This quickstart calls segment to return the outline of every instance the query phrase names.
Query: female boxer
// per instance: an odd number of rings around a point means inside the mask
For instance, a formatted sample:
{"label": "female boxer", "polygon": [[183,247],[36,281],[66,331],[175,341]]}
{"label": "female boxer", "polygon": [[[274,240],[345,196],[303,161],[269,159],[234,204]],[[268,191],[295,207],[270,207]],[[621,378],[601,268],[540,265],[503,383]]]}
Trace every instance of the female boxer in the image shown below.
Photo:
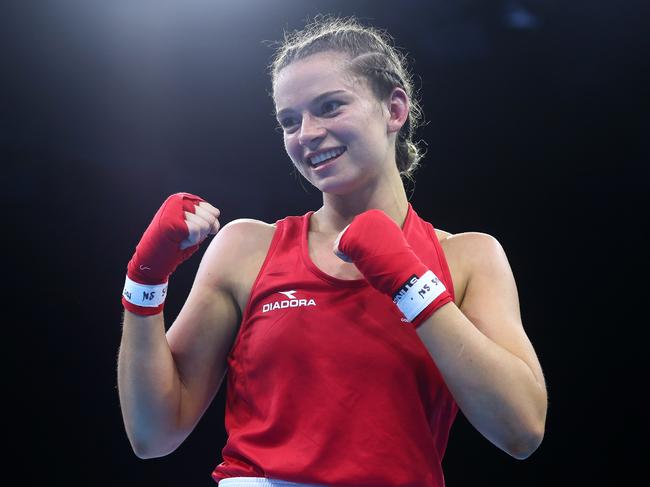
{"label": "female boxer", "polygon": [[[539,445],[544,433],[547,399],[541,367],[522,325],[515,282],[504,251],[496,238],[476,231],[449,235],[421,219],[408,201],[401,177],[411,177],[420,157],[412,138],[419,114],[407,67],[387,35],[350,19],[321,19],[285,39],[272,64],[273,96],[287,154],[301,175],[322,192],[323,206],[302,216],[290,216],[271,224],[247,219],[234,221],[220,229],[219,210],[195,195],[181,193],[169,196],[145,232],[129,264],[122,300],[126,311],[118,367],[119,392],[126,429],[136,455],[142,458],[160,457],[174,451],[192,431],[227,376],[226,426],[228,439],[212,478],[223,486],[277,485],[380,486],[443,486],[441,463],[451,425],[458,410],[492,443],[517,459],[527,458]],[[162,311],[169,275],[211,234],[216,234],[205,253],[185,305],[167,332]]]}

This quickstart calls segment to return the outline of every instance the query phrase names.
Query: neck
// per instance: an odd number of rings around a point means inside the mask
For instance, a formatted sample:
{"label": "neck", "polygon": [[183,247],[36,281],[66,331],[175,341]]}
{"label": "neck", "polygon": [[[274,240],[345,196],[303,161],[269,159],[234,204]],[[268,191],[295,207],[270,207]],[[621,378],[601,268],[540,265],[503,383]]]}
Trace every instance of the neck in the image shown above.
{"label": "neck", "polygon": [[399,173],[395,171],[388,181],[380,182],[355,190],[352,194],[340,195],[323,193],[323,206],[313,214],[311,226],[313,231],[329,234],[337,234],[350,224],[355,216],[371,209],[378,209],[383,211],[402,228],[408,211],[408,200]]}

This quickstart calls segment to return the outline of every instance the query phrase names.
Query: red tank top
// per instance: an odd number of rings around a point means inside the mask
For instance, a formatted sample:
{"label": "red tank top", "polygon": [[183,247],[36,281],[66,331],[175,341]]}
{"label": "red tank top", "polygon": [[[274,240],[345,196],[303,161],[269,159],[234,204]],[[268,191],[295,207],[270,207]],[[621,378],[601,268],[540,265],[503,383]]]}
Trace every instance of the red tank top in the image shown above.
{"label": "red tank top", "polygon": [[[292,216],[279,220],[266,258],[253,285],[237,338],[228,357],[227,392],[225,423],[228,439],[222,452],[224,461],[211,474],[216,481],[229,477],[262,477],[332,486],[391,487],[439,487],[444,485],[441,462],[447,443],[449,431],[458,409],[431,357],[412,326],[402,321],[402,316],[390,298],[373,289],[365,280],[341,280],[325,274],[311,261],[308,250],[308,229],[311,212],[301,216]],[[432,225],[421,219],[409,204],[403,231],[407,240],[420,258],[443,282],[453,297],[453,286],[446,260]]]}

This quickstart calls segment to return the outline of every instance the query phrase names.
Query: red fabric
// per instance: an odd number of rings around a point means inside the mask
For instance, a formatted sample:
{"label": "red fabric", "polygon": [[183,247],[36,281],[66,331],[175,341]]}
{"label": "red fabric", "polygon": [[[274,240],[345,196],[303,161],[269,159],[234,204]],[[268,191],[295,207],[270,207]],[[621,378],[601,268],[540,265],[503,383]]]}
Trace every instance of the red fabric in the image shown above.
{"label": "red fabric", "polygon": [[[339,250],[349,257],[371,285],[381,292],[393,298],[403,285],[414,275],[421,277],[428,269],[414,252],[405,238],[401,228],[381,210],[373,209],[356,216],[340,238],[338,246]],[[419,314],[413,321],[414,326],[418,326],[437,309],[450,301],[448,292],[443,292]]]}
{"label": "red fabric", "polygon": [[[223,461],[213,472],[214,481],[236,476],[254,476],[339,487],[440,487],[444,485],[441,463],[447,443],[449,431],[458,409],[436,366],[414,328],[403,323],[401,315],[391,299],[370,286],[366,280],[341,280],[325,274],[310,259],[307,242],[309,214],[280,220],[265,261],[253,286],[238,334],[227,360],[226,428],[228,439],[223,451]],[[453,286],[445,258],[432,226],[419,218],[410,206],[403,232],[413,250],[426,266],[438,275],[453,296]]]}
{"label": "red fabric", "polygon": [[[185,193],[177,193],[168,197],[159,209],[141,238],[127,267],[127,274],[130,279],[140,284],[153,285],[166,283],[178,265],[190,257],[199,248],[198,244],[183,250],[180,249],[180,243],[190,235],[185,219],[184,211],[195,213],[195,205],[204,200],[196,195]],[[123,306],[131,312],[142,315],[151,315],[161,313],[164,303],[157,307],[141,307],[130,303],[122,296]]]}

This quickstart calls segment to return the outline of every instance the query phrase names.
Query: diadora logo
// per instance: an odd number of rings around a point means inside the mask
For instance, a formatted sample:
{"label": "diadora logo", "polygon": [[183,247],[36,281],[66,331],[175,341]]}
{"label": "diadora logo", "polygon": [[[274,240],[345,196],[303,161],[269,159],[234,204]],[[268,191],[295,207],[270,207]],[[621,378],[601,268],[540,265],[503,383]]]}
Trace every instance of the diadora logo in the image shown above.
{"label": "diadora logo", "polygon": [[269,303],[264,304],[262,311],[265,312],[280,309],[301,307],[304,306],[317,306],[313,298],[297,298],[295,295],[297,291],[292,289],[291,291],[277,292],[280,294],[284,295],[287,299],[276,301]]}

